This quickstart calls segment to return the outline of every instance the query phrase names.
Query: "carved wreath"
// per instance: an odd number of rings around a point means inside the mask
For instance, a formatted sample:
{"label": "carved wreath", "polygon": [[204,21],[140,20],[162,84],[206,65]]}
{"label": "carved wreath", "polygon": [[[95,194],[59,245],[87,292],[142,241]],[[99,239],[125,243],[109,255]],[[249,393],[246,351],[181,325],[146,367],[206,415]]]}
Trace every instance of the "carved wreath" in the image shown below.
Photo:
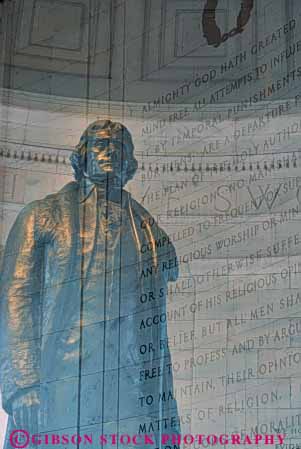
{"label": "carved wreath", "polygon": [[218,0],[208,0],[204,8],[202,19],[202,22],[204,35],[209,45],[213,45],[215,47],[219,46],[229,38],[243,32],[244,28],[249,21],[254,4],[254,0],[242,0],[240,9],[239,13],[237,17],[236,26],[231,31],[221,34],[221,30],[217,25],[215,16],[218,3]]}

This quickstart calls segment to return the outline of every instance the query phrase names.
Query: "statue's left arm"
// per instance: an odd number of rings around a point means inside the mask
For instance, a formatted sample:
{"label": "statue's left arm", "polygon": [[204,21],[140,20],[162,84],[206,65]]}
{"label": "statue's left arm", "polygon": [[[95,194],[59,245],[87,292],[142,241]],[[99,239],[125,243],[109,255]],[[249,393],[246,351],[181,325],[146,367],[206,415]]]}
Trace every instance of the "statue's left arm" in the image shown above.
{"label": "statue's left arm", "polygon": [[2,405],[8,414],[13,414],[13,403],[17,404],[23,398],[27,396],[29,402],[34,403],[38,402],[37,392],[39,387],[40,373],[40,341],[41,279],[41,272],[43,264],[43,245],[41,241],[37,218],[39,211],[38,202],[34,202],[24,208],[18,216],[10,232],[5,249],[1,278],[0,311],[1,322],[0,333],[0,381],[2,397]]}

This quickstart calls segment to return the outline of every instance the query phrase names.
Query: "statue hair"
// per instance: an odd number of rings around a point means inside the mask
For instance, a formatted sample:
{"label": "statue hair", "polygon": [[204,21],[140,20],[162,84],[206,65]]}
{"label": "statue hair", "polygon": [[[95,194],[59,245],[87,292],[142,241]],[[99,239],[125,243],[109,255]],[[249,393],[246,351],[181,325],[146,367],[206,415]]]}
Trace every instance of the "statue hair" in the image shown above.
{"label": "statue hair", "polygon": [[97,131],[104,130],[109,130],[110,134],[119,138],[126,153],[127,167],[124,177],[124,185],[131,179],[132,179],[137,169],[138,165],[133,153],[134,148],[131,135],[127,128],[120,123],[107,120],[97,120],[88,126],[82,135],[78,144],[75,148],[70,157],[71,164],[74,172],[75,180],[80,181],[84,176],[85,155],[87,151],[88,140],[95,135]]}

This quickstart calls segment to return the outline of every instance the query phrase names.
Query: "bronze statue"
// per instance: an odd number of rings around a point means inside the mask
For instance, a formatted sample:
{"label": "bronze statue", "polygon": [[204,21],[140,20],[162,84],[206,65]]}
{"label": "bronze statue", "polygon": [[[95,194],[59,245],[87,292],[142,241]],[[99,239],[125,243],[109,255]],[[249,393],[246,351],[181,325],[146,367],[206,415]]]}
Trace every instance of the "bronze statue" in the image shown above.
{"label": "bronze statue", "polygon": [[142,434],[146,432],[156,435],[156,448],[160,446],[160,433],[175,433],[180,430],[176,402],[173,397],[171,361],[168,345],[166,319],[166,291],[168,282],[176,280],[178,272],[175,250],[165,232],[157,225],[152,216],[122,188],[133,176],[137,168],[131,135],[124,125],[107,120],[94,122],[87,128],[71,157],[76,179],[57,193],[29,204],[22,210],[12,228],[6,244],[1,282],[1,353],[0,357],[2,406],[10,416],[7,435],[15,428],[23,428],[32,433],[52,432],[109,434],[114,433]]}

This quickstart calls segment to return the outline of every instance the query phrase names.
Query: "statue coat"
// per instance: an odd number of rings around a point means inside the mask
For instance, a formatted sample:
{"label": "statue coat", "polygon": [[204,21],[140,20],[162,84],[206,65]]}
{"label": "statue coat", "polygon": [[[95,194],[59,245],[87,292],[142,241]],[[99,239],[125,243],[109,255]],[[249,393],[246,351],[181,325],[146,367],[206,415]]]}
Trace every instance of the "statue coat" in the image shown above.
{"label": "statue coat", "polygon": [[[12,228],[7,241],[1,279],[1,337],[0,374],[3,408],[11,415],[13,400],[33,390],[39,397],[39,425],[35,432],[109,434],[118,432],[132,434],[145,433],[154,434],[158,448],[161,433],[175,433],[179,431],[179,421],[176,402],[173,397],[173,383],[170,354],[167,341],[166,299],[167,283],[177,279],[178,270],[175,250],[168,237],[147,211],[124,190],[111,193],[109,199],[105,199],[105,193],[82,181],[68,183],[61,191],[29,204],[21,212]],[[154,399],[148,406],[144,401],[147,396]],[[9,431],[15,426],[10,416]]]}

